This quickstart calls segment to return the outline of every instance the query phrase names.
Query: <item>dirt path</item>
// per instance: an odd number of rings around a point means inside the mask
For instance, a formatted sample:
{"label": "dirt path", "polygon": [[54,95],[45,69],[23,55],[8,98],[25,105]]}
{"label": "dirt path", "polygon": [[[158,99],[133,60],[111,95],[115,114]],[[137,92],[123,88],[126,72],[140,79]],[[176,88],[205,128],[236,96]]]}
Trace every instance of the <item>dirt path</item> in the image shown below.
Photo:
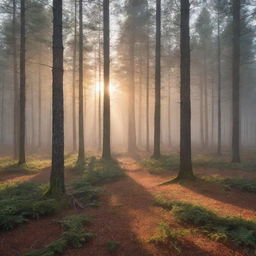
{"label": "dirt path", "polygon": [[[120,158],[120,162],[127,171],[127,177],[115,183],[106,185],[104,189],[101,206],[98,208],[92,208],[79,211],[67,211],[57,216],[47,218],[37,221],[32,221],[24,225],[13,231],[0,234],[0,255],[7,256],[25,255],[24,253],[35,249],[40,248],[59,236],[60,230],[54,220],[74,212],[83,212],[93,217],[93,224],[89,227],[89,231],[93,232],[97,235],[95,239],[82,249],[69,249],[62,255],[67,256],[106,256],[110,255],[105,244],[109,241],[116,241],[120,243],[120,247],[115,255],[122,256],[170,256],[174,255],[195,256],[240,256],[244,255],[236,249],[220,243],[209,240],[207,237],[195,234],[188,236],[185,242],[182,246],[182,252],[180,255],[173,249],[160,248],[148,243],[148,239],[152,236],[159,223],[163,221],[167,221],[175,228],[179,228],[179,226],[168,212],[160,209],[152,204],[153,198],[156,194],[163,194],[171,199],[184,200],[196,202],[214,209],[222,214],[242,215],[251,219],[255,218],[255,210],[256,196],[251,194],[234,191],[228,192],[216,185],[195,184],[190,186],[183,186],[176,184],[165,186],[158,185],[170,179],[172,175],[164,177],[153,176],[146,171],[140,168],[132,158]],[[48,171],[41,175],[42,180],[47,178]]]}

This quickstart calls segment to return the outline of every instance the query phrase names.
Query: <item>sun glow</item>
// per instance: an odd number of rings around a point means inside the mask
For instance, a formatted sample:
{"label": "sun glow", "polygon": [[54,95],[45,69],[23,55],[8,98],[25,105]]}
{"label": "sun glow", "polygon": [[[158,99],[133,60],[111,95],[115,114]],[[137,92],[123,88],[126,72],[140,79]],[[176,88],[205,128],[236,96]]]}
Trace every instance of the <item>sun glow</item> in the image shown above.
{"label": "sun glow", "polygon": [[[117,95],[119,91],[118,88],[117,84],[113,83],[110,83],[109,86],[110,96],[113,97]],[[96,86],[96,90],[97,92],[101,92],[103,95],[104,89],[104,84],[102,83],[97,82],[95,86]]]}

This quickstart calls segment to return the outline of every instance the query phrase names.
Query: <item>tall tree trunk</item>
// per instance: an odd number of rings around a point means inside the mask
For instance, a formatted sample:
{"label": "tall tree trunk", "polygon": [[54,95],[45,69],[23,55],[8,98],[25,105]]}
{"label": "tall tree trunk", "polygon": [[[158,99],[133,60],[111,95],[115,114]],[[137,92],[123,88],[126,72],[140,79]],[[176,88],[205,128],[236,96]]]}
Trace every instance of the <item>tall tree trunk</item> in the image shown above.
{"label": "tall tree trunk", "polygon": [[26,59],[25,61],[26,54],[26,50],[25,45],[26,47],[25,28],[25,0],[21,0],[21,4],[20,23],[20,75],[20,122],[19,141],[19,160],[18,164],[21,165],[25,164],[26,161],[25,156],[25,139],[26,135],[25,126],[26,121],[25,118],[25,114],[26,106],[25,108],[26,100]]}
{"label": "tall tree trunk", "polygon": [[34,101],[34,91],[33,84],[31,84],[30,88],[31,104],[31,141],[30,145],[33,152],[35,148],[34,145],[35,147],[35,126],[34,109],[35,108]]}
{"label": "tall tree trunk", "polygon": [[128,145],[128,152],[130,153],[134,153],[134,151],[137,151],[136,140],[136,132],[135,111],[135,77],[134,73],[135,73],[134,69],[135,63],[135,39],[133,31],[132,33],[130,43],[129,45],[130,49],[129,48],[130,54],[130,85],[128,95]]}
{"label": "tall tree trunk", "polygon": [[139,118],[138,123],[138,136],[139,134],[138,141],[138,145],[141,146],[142,146],[142,129],[143,125],[142,110],[142,102],[143,94],[142,96],[143,90],[142,76],[143,72],[142,69],[142,65],[143,59],[142,61],[142,56],[140,56],[139,65],[139,109],[138,114]]}
{"label": "tall tree trunk", "polygon": [[103,149],[102,158],[107,159],[111,159],[111,136],[110,115],[110,93],[109,89],[110,63],[110,49],[109,28],[109,0],[104,0],[103,5],[104,27],[104,96],[103,129]]}
{"label": "tall tree trunk", "polygon": [[180,49],[181,53],[180,62],[181,91],[180,96],[180,112],[181,116],[180,131],[180,168],[178,176],[178,179],[190,179],[194,177],[193,174],[191,156],[191,106],[190,83],[190,25],[189,27],[190,19],[190,7],[189,0],[181,0],[181,28]]}
{"label": "tall tree trunk", "polygon": [[211,97],[212,95],[211,102],[211,143],[213,148],[214,146],[214,122],[215,124],[214,111],[215,113],[214,108],[215,104],[214,103],[214,79],[212,79],[212,84]]}
{"label": "tall tree trunk", "polygon": [[150,62],[149,64],[150,58],[150,53],[149,36],[149,28],[147,32],[148,33],[147,35],[146,50],[147,54],[146,67],[146,151],[148,152],[150,151],[149,134],[149,99],[150,87],[149,89],[150,83],[149,84],[150,80],[149,74],[150,72]]}
{"label": "tall tree trunk", "polygon": [[5,103],[5,76],[6,75],[2,74],[2,78],[1,85],[2,83],[1,105],[1,145],[5,144],[4,143],[5,127],[4,123],[5,125],[5,113],[4,109]]}
{"label": "tall tree trunk", "polygon": [[77,0],[75,0],[75,12],[74,35],[74,39],[73,58],[73,63],[72,82],[72,115],[73,135],[73,151],[76,152],[77,148],[77,129],[76,110],[76,78],[77,60]]}
{"label": "tall tree trunk", "polygon": [[204,100],[205,104],[204,108],[205,112],[204,111],[205,117],[205,147],[208,148],[209,144],[209,127],[208,110],[208,70],[206,56],[206,46],[204,46],[204,59],[203,63],[204,67]]}
{"label": "tall tree trunk", "polygon": [[53,113],[52,120],[52,167],[50,181],[50,186],[49,193],[53,195],[60,195],[65,192],[64,177],[64,118],[63,95],[63,46],[62,23],[62,11],[63,5],[62,0],[53,0],[53,68],[52,73],[53,77],[52,92],[53,97],[52,100],[52,109]]}
{"label": "tall tree trunk", "polygon": [[217,154],[220,156],[222,152],[221,146],[222,140],[222,133],[221,135],[222,128],[221,117],[222,119],[221,106],[221,67],[221,47],[220,28],[220,0],[218,0],[218,24],[217,33],[218,33],[217,37],[218,45],[218,139]]}
{"label": "tall tree trunk", "polygon": [[101,88],[102,76],[102,70],[101,53],[101,31],[99,28],[98,41],[98,45],[99,43],[98,50],[99,66],[98,81],[99,85],[98,100],[98,128],[99,126],[98,133],[98,139],[99,137],[98,146],[98,151],[101,151],[102,147],[102,92]]}
{"label": "tall tree trunk", "polygon": [[161,0],[157,0],[156,3],[156,55],[155,76],[155,106],[154,127],[154,150],[153,157],[157,159],[158,158],[160,157],[161,151],[160,153],[161,135]]}
{"label": "tall tree trunk", "polygon": [[241,13],[240,15],[241,7],[241,0],[233,0],[233,51],[232,68],[233,98],[232,96],[233,110],[233,116],[232,149],[232,162],[236,163],[240,163],[240,23]]}
{"label": "tall tree trunk", "polygon": [[78,158],[78,162],[83,163],[85,160],[84,139],[84,110],[83,81],[84,77],[83,76],[83,61],[84,63],[83,56],[83,50],[84,46],[83,43],[83,1],[79,0],[79,147]]}
{"label": "tall tree trunk", "polygon": [[14,134],[13,138],[14,140],[13,142],[14,150],[13,150],[15,160],[18,156],[19,148],[19,100],[19,95],[18,74],[18,68],[17,47],[17,24],[16,13],[17,11],[16,0],[13,0],[13,7],[12,28],[12,41],[13,61],[13,76],[14,96],[14,116],[13,114],[14,120]]}
{"label": "tall tree trunk", "polygon": [[203,96],[203,90],[204,86],[203,88],[202,75],[200,71],[200,111],[199,109],[200,113],[200,134],[201,148],[203,149],[205,144],[204,137],[204,119],[203,115],[204,111],[202,110],[204,110],[203,105],[204,105],[203,100],[204,99]]}
{"label": "tall tree trunk", "polygon": [[41,148],[42,144],[42,76],[41,63],[42,59],[41,52],[42,49],[40,49],[39,57],[38,74],[38,147]]}
{"label": "tall tree trunk", "polygon": [[170,71],[168,75],[169,77],[168,90],[168,94],[167,101],[168,99],[167,105],[168,109],[167,114],[168,112],[168,145],[170,148],[172,143],[171,136],[171,85],[172,87],[171,82],[171,74]]}

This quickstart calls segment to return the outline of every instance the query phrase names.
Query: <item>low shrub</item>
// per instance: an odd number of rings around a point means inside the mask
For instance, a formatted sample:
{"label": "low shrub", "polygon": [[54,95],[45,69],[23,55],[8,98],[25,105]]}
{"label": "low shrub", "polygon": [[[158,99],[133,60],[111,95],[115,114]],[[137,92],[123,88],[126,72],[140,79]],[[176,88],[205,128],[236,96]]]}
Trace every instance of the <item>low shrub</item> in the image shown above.
{"label": "low shrub", "polygon": [[98,185],[110,182],[116,181],[125,176],[124,171],[120,166],[117,161],[113,160],[110,160],[98,159],[94,157],[91,157],[85,166],[83,177],[89,184],[94,185]]}
{"label": "low shrub", "polygon": [[26,254],[26,256],[54,256],[63,253],[65,249],[69,246],[73,248],[80,248],[84,245],[83,244],[87,242],[94,237],[94,234],[90,233],[86,233],[84,230],[84,226],[90,222],[90,220],[87,215],[80,214],[82,215],[73,215],[65,217],[62,221],[59,221],[59,222],[64,230],[60,239],[54,241],[41,250],[37,250]]}
{"label": "low shrub", "polygon": [[112,241],[108,241],[106,244],[108,251],[108,252],[112,254],[116,252],[120,246],[120,243],[116,241],[110,240]]}
{"label": "low shrub", "polygon": [[171,249],[173,249],[173,248],[178,252],[180,253],[181,252],[180,245],[182,242],[182,238],[185,236],[190,234],[190,230],[186,229],[172,229],[169,224],[165,222],[161,222],[158,227],[155,234],[150,238],[149,242],[154,243],[158,245],[163,245],[167,246]]}
{"label": "low shrub", "polygon": [[222,240],[224,241],[228,239],[232,241],[237,245],[241,246],[245,248],[249,248],[256,249],[256,222],[232,216],[221,216],[201,206],[190,203],[179,201],[175,201],[167,200],[158,196],[155,201],[157,205],[166,209],[170,210],[170,213],[174,215],[177,220],[181,223],[195,226],[202,232],[208,234],[209,237],[215,240]]}
{"label": "low shrub", "polygon": [[199,178],[207,182],[212,182],[222,184],[226,189],[230,189],[234,188],[239,190],[252,193],[256,193],[256,179],[235,178],[225,178],[218,176],[214,175],[216,176],[202,176]]}
{"label": "low shrub", "polygon": [[36,219],[42,216],[50,215],[58,210],[60,206],[60,202],[54,199],[44,197],[45,188],[32,183],[25,182],[9,185],[2,185],[0,188],[0,230],[10,230],[25,222],[29,219]]}
{"label": "low shrub", "polygon": [[152,159],[154,158],[149,159],[145,159],[141,161],[141,165],[148,169],[151,174],[156,175],[160,175],[166,172],[167,171],[174,170],[178,170],[179,166],[179,158],[175,155],[171,155],[173,156],[163,156],[159,159]]}

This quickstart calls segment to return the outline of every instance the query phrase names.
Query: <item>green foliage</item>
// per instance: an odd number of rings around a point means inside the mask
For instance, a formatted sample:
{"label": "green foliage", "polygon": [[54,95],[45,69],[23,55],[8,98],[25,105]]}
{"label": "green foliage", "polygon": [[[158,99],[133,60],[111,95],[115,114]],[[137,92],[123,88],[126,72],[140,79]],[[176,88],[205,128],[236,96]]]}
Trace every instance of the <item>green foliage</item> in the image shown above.
{"label": "green foliage", "polygon": [[235,178],[223,178],[219,176],[215,175],[213,176],[201,176],[200,178],[203,180],[207,182],[212,182],[221,184],[227,189],[235,188],[236,189],[243,191],[252,193],[256,193],[256,179]]}
{"label": "green foliage", "polygon": [[255,171],[256,169],[256,162],[251,161],[239,163],[232,163],[228,160],[226,158],[220,157],[215,157],[204,155],[198,155],[193,157],[193,166],[196,168],[209,168],[223,170],[227,169],[230,170],[234,170],[251,171]]}
{"label": "green foliage", "polygon": [[60,203],[54,199],[46,198],[44,196],[45,187],[36,185],[32,183],[25,182],[9,185],[4,184],[0,186],[0,230],[10,230],[25,222],[29,219],[36,219],[42,216],[50,215],[58,210],[60,206]]}
{"label": "green foliage", "polygon": [[[195,155],[197,156],[193,156],[193,167],[196,168],[205,168],[225,170],[225,169],[232,170],[252,171],[256,170],[256,162],[248,161],[250,162],[236,163],[232,163],[225,159],[226,158],[207,156],[209,155]],[[147,168],[148,168],[150,173],[156,175],[160,175],[166,172],[166,171],[173,170],[177,171],[179,167],[179,156],[174,154],[168,156],[164,156],[159,159],[145,159],[141,161],[141,165]]]}
{"label": "green foliage", "polygon": [[109,253],[115,253],[118,249],[120,247],[120,243],[116,241],[111,241],[113,240],[109,241],[106,243],[107,248]]}
{"label": "green foliage", "polygon": [[63,253],[67,245],[67,241],[65,239],[61,238],[51,243],[45,248],[41,250],[37,250],[30,253],[27,253],[26,256],[52,256]]}
{"label": "green foliage", "polygon": [[63,220],[59,222],[64,230],[64,231],[60,239],[54,241],[47,246],[43,249],[34,251],[35,252],[27,253],[26,256],[54,256],[63,253],[65,249],[69,246],[73,248],[80,248],[84,245],[83,244],[87,242],[94,237],[94,234],[84,232],[84,225],[89,224],[90,220],[87,215],[80,214],[82,215],[74,215],[66,216]]}
{"label": "green foliage", "polygon": [[180,253],[181,252],[180,248],[181,238],[183,238],[185,236],[190,234],[190,230],[186,229],[175,229],[177,230],[171,229],[171,228],[169,224],[165,222],[161,222],[158,227],[155,234],[150,238],[149,242],[154,243],[160,245],[167,245],[170,249],[174,248],[176,251]]}
{"label": "green foliage", "polygon": [[142,166],[148,168],[149,172],[152,174],[156,175],[160,175],[170,170],[178,170],[179,166],[179,159],[176,155],[173,155],[169,156],[163,156],[159,159],[145,159],[141,161]]}
{"label": "green foliage", "polygon": [[28,158],[27,161],[26,165],[20,166],[18,166],[16,161],[10,158],[5,157],[1,158],[0,159],[0,173],[16,174],[29,175],[36,173],[45,168],[50,166],[50,160],[46,159],[43,160],[38,158],[34,156]]}
{"label": "green foliage", "polygon": [[237,245],[247,248],[248,247],[256,249],[256,222],[242,219],[237,217],[229,216],[220,216],[213,212],[201,206],[193,204],[180,201],[173,201],[167,200],[160,197],[156,198],[157,205],[170,210],[170,213],[174,215],[177,220],[181,223],[187,224],[195,226],[202,232],[207,234],[211,238],[215,240],[220,240],[225,241],[228,239],[232,241]]}
{"label": "green foliage", "polygon": [[87,164],[86,164],[83,177],[89,184],[93,185],[97,185],[106,183],[116,181],[123,177],[124,177],[124,173],[123,169],[119,166],[118,162],[114,160],[110,160],[98,159],[94,157],[91,157],[91,158],[87,160]]}

